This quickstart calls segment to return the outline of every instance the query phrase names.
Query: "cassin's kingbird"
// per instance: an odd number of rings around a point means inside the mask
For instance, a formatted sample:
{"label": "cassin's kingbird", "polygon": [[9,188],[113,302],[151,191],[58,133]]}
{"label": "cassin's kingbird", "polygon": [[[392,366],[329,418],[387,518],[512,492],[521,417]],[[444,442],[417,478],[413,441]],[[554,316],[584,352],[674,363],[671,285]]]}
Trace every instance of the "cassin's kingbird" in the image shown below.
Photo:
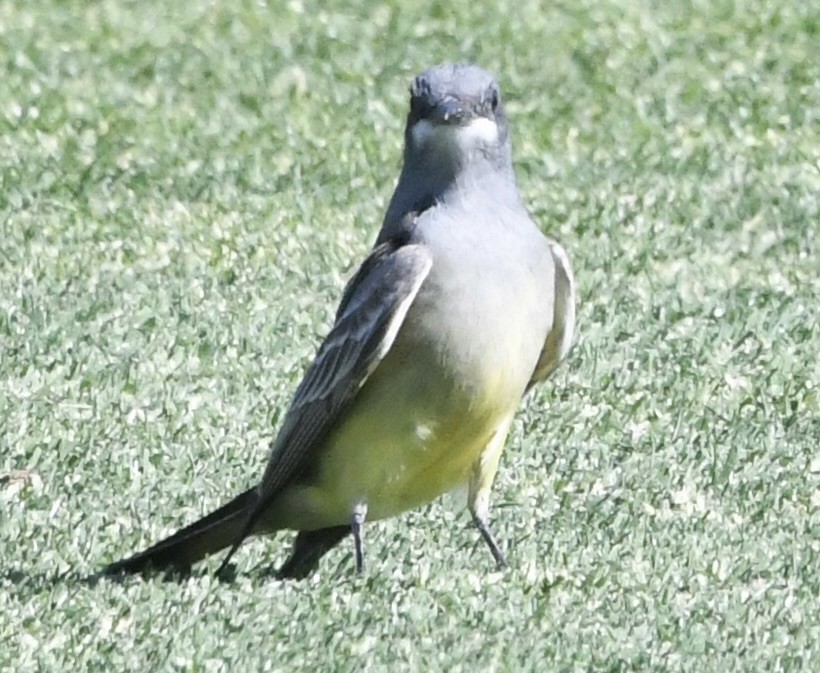
{"label": "cassin's kingbird", "polygon": [[296,391],[275,441],[261,482],[216,511],[144,551],[106,567],[108,573],[141,571],[148,566],[182,568],[226,547],[231,547],[220,571],[246,537],[286,529],[298,530],[291,555],[279,571],[281,577],[305,577],[331,548],[352,531],[358,570],[364,569],[363,528],[365,520],[392,517],[466,483],[472,519],[501,567],[507,562],[488,525],[490,490],[511,421],[524,393],[551,374],[570,348],[575,322],[574,280],[567,255],[558,244],[544,237],[521,202],[514,178],[507,120],[496,79],[477,66],[445,64],[427,70],[412,82],[402,171],[373,250],[345,288],[333,326]]}

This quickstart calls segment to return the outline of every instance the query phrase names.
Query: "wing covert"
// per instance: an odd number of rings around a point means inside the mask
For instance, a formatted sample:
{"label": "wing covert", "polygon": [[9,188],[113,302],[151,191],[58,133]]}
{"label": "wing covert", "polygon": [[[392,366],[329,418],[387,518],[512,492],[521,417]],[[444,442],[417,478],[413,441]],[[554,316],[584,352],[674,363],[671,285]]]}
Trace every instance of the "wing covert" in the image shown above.
{"label": "wing covert", "polygon": [[556,242],[548,241],[555,265],[553,324],[548,334],[540,356],[527,388],[529,390],[536,384],[549,377],[571,349],[575,329],[576,299],[575,282],[569,259],[563,247]]}
{"label": "wing covert", "polygon": [[409,243],[409,235],[378,244],[345,289],[334,325],[298,387],[273,446],[271,456],[259,489],[259,497],[255,507],[257,511],[311,464],[315,451],[355,397],[358,391],[389,350],[420,287],[430,270],[432,259],[427,249],[420,245]]}

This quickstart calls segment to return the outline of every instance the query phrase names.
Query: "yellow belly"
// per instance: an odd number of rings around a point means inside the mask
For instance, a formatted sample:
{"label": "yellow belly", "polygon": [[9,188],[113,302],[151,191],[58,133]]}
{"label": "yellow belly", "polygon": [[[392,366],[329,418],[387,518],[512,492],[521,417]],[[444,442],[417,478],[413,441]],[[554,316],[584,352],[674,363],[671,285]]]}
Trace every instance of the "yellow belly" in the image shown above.
{"label": "yellow belly", "polygon": [[396,366],[379,367],[360,393],[344,421],[328,438],[319,453],[317,468],[308,483],[288,488],[270,513],[271,526],[278,528],[312,529],[349,523],[353,506],[359,503],[367,504],[367,519],[390,517],[430,501],[466,482],[471,468],[518,402],[520,391],[511,391],[501,374],[477,388],[482,392],[461,389],[422,366],[403,366],[399,361]]}
{"label": "yellow belly", "polygon": [[[428,502],[468,481],[471,470],[495,436],[495,450],[503,440],[509,420],[517,407],[542,348],[551,307],[541,308],[542,302],[535,290],[511,292],[509,287],[529,289],[528,269],[509,268],[510,284],[500,284],[478,272],[464,274],[444,261],[437,278],[421,288],[389,352],[368,378],[352,404],[319,447],[313,451],[315,464],[306,478],[284,490],[262,518],[267,529],[288,528],[307,530],[349,523],[355,505],[366,504],[368,520],[389,517]],[[520,327],[502,334],[495,328],[498,324]]]}

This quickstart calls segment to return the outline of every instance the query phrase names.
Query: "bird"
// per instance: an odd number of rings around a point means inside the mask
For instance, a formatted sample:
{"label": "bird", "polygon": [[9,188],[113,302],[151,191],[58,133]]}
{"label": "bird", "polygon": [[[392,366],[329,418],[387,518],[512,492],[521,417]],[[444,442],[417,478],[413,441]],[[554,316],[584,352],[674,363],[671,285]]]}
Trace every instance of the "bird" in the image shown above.
{"label": "bird", "polygon": [[216,574],[222,575],[245,538],[288,530],[297,531],[290,555],[277,572],[281,579],[308,577],[325,554],[351,534],[357,572],[365,570],[365,522],[394,517],[466,485],[468,510],[499,569],[507,566],[507,559],[489,525],[490,493],[510,425],[525,394],[551,375],[573,346],[577,295],[569,257],[562,246],[543,234],[520,198],[513,167],[509,124],[498,81],[488,71],[470,63],[446,63],[429,68],[412,80],[404,137],[403,165],[373,248],[343,290],[334,323],[296,389],[271,448],[261,480],[217,510],[141,552],[104,567],[104,574],[140,573],[150,569],[184,570],[210,554],[229,549]]}

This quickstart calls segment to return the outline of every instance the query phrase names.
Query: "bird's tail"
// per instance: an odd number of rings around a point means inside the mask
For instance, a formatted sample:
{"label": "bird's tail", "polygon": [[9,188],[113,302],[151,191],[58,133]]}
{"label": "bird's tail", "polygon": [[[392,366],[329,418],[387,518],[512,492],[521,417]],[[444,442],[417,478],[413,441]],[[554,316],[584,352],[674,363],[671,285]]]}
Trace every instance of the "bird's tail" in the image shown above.
{"label": "bird's tail", "polygon": [[185,568],[207,556],[223,549],[233,544],[242,531],[256,496],[256,488],[251,488],[238,496],[222,507],[138,554],[111,564],[102,570],[104,574],[139,573],[150,567],[159,569],[168,568]]}

